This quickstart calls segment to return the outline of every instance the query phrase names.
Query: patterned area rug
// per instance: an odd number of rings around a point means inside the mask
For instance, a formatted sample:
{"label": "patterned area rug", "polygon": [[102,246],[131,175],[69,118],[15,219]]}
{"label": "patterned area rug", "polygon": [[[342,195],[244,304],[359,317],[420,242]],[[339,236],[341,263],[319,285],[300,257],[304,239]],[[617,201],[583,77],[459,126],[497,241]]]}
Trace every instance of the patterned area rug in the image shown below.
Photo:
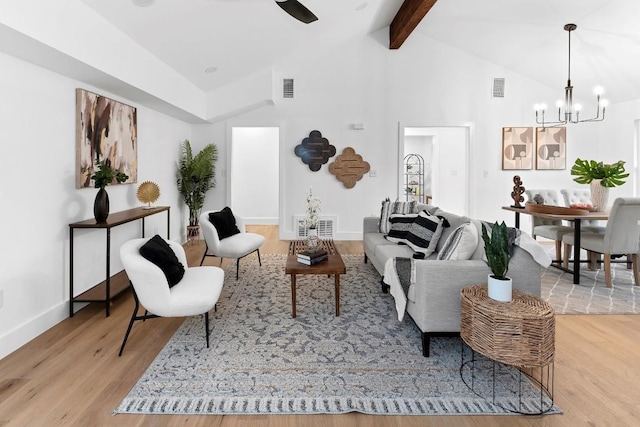
{"label": "patterned area rug", "polygon": [[[632,270],[626,268],[626,263],[613,264],[612,273],[612,288],[607,288],[604,281],[604,270],[587,270],[585,263],[581,267],[581,273],[580,284],[573,284],[573,275],[552,267],[542,270],[542,298],[549,302],[554,308],[557,314],[640,314],[640,286],[634,285]],[[573,268],[573,263],[569,262],[569,268]],[[586,258],[586,253],[582,255]]]}
{"label": "patterned area rug", "polygon": [[[260,268],[253,256],[241,262],[240,280],[235,281],[235,271],[227,270],[225,284],[216,312],[212,314],[212,346],[207,350],[203,334],[201,316],[187,319],[160,353],[117,409],[116,413],[173,414],[302,414],[358,412],[372,414],[440,415],[485,414],[509,414],[514,408],[531,413],[539,408],[542,394],[516,369],[499,365],[495,401],[491,398],[493,386],[491,369],[475,369],[473,393],[461,378],[462,350],[470,358],[470,350],[464,350],[460,338],[434,338],[431,344],[431,358],[422,357],[420,334],[412,320],[398,322],[392,297],[380,291],[379,276],[371,264],[364,264],[362,255],[346,255],[347,274],[342,276],[341,315],[335,318],[333,279],[326,276],[303,276],[298,278],[297,318],[291,318],[290,277],[284,275],[285,255],[266,255]],[[550,413],[558,413],[559,409],[554,405]],[[517,392],[520,386],[522,393],[519,400]],[[544,395],[543,404],[550,404]]]}

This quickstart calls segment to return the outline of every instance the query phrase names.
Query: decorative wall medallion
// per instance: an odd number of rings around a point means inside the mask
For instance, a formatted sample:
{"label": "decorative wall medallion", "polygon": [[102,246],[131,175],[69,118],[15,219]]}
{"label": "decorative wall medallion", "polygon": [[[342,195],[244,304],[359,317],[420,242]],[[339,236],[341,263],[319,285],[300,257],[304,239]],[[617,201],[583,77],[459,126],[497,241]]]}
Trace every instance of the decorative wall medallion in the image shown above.
{"label": "decorative wall medallion", "polygon": [[370,166],[368,162],[364,161],[360,155],[356,153],[354,149],[350,147],[346,147],[340,155],[336,157],[335,161],[329,165],[329,172],[336,176],[337,179],[347,188],[353,188],[357,181],[361,180],[364,175],[369,172]]}
{"label": "decorative wall medallion", "polygon": [[315,130],[310,132],[309,136],[304,138],[301,144],[296,146],[294,151],[296,156],[300,157],[303,162],[308,165],[311,171],[319,171],[322,165],[328,162],[328,160],[336,154],[336,148],[332,144],[331,146],[327,138],[322,137],[321,131]]}

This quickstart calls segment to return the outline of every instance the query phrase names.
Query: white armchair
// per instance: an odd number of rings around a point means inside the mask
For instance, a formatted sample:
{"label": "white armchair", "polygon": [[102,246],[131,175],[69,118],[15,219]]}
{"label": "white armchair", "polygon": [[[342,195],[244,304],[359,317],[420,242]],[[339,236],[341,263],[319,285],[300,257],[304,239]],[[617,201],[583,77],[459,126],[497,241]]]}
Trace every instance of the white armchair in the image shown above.
{"label": "white armchair", "polygon": [[236,259],[236,280],[239,276],[239,267],[240,259],[256,251],[260,266],[261,262],[259,248],[265,243],[265,237],[259,234],[246,232],[244,220],[240,217],[234,214],[235,224],[239,233],[220,239],[218,231],[209,219],[209,214],[220,211],[209,210],[201,213],[199,221],[203,235],[205,239],[206,247],[200,264],[201,266],[207,256],[219,257],[221,266],[224,258]]}
{"label": "white armchair", "polygon": [[[120,256],[131,285],[135,302],[135,307],[119,352],[121,356],[132,328],[135,321],[159,317],[180,317],[204,314],[205,320],[205,329],[207,348],[209,347],[209,319],[208,312],[215,307],[221,292],[224,280],[224,270],[213,266],[188,268],[185,251],[181,245],[176,242],[165,240],[176,255],[177,259],[185,268],[184,275],[178,283],[170,287],[168,280],[161,268],[141,255],[140,248],[150,239],[146,238],[129,240],[120,247]],[[142,317],[137,315],[140,304],[146,309],[145,313]]]}
{"label": "white armchair", "polygon": [[[604,234],[597,234],[593,233],[581,234],[580,247],[588,251],[604,255],[604,262],[605,282],[607,287],[612,287],[611,260],[613,255],[630,255],[634,277],[634,281],[636,285],[640,284],[638,261],[638,253],[640,253],[640,198],[617,198],[613,204]],[[569,247],[574,244],[574,233],[570,233],[562,236],[566,254]],[[569,263],[565,258],[564,267]],[[575,263],[581,260],[574,260]]]}

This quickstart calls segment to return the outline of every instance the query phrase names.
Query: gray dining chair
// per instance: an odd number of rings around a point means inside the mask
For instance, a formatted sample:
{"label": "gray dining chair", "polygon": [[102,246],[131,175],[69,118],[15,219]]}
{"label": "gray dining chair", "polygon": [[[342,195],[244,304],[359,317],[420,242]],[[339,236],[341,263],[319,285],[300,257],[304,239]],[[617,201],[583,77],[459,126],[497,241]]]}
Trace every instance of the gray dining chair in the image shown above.
{"label": "gray dining chair", "polygon": [[[635,285],[640,284],[640,277],[638,267],[638,254],[640,250],[640,198],[616,198],[610,211],[604,234],[589,233],[580,235],[580,248],[592,252],[604,255],[603,267],[605,274],[605,282],[607,287],[612,287],[611,261],[614,256],[630,255]],[[568,255],[569,247],[574,245],[575,237],[574,232],[563,235],[564,252]],[[564,267],[568,266],[568,256],[563,262]],[[575,263],[581,260],[574,260]]]}
{"label": "gray dining chair", "polygon": [[[562,221],[532,216],[532,230],[531,234],[534,239],[538,236],[555,241],[555,260],[559,262],[563,260],[561,251],[562,245],[562,239],[565,234],[574,232],[572,227],[567,225],[563,225]],[[540,195],[543,199],[545,205],[564,206],[557,190],[543,189],[535,189],[533,190],[524,190],[529,201],[533,200],[536,195]]]}

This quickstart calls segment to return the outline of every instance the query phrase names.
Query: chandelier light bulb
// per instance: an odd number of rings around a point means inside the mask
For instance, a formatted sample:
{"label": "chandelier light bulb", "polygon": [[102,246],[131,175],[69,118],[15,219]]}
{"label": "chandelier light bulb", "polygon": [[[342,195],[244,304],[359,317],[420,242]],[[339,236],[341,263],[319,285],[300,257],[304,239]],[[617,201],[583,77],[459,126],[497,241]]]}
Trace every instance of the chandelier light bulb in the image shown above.
{"label": "chandelier light bulb", "polygon": [[558,108],[562,108],[564,106],[564,102],[562,100],[558,100],[556,103],[556,107]]}
{"label": "chandelier light bulb", "polygon": [[601,105],[604,109],[604,107],[608,106],[609,103],[608,100],[601,100],[600,103],[600,107]]}
{"label": "chandelier light bulb", "polygon": [[594,94],[598,96],[602,95],[604,92],[604,91],[603,87],[599,86],[596,86],[594,89]]}
{"label": "chandelier light bulb", "polygon": [[578,112],[582,109],[582,105],[580,104],[574,104],[574,109],[577,113]]}

